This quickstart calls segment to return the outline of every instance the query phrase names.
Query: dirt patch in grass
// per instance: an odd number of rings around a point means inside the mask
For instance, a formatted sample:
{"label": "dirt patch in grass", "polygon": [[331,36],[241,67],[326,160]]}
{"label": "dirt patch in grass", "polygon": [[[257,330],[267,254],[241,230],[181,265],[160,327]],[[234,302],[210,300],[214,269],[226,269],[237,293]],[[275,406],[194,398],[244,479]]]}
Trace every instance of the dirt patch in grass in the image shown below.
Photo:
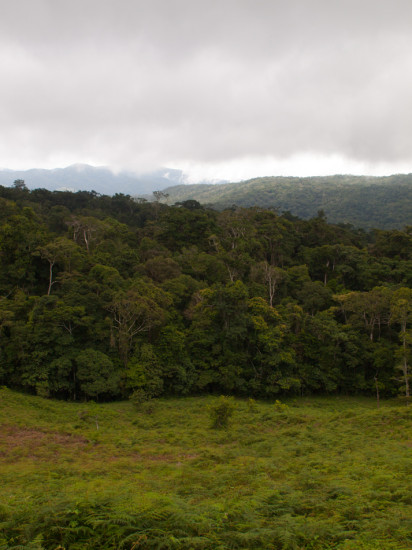
{"label": "dirt patch in grass", "polygon": [[[60,457],[75,458],[83,457],[92,451],[89,440],[82,436],[33,427],[25,427],[2,424],[0,428],[0,462],[10,463],[25,459],[41,461],[57,461]],[[197,454],[187,453],[171,454],[167,453],[155,454],[121,452],[112,456],[105,456],[104,461],[115,462],[126,458],[141,462],[147,462],[181,463],[198,458]],[[101,454],[98,458],[90,455],[91,460],[99,462],[102,458]]]}
{"label": "dirt patch in grass", "polygon": [[59,450],[68,449],[75,451],[81,450],[89,442],[86,438],[65,433],[43,430],[31,427],[23,427],[4,424],[0,426],[0,460],[16,460],[20,458],[37,458],[42,459],[52,456],[59,456]]}
{"label": "dirt patch in grass", "polygon": [[185,454],[187,453],[179,454],[157,454],[159,455],[151,454],[146,454],[134,453],[128,456],[137,461],[148,462],[160,462],[181,464],[186,461],[194,460],[194,459],[198,458],[199,454]]}
{"label": "dirt patch in grass", "polygon": [[187,454],[171,455],[165,454],[167,455],[142,455],[142,458],[151,461],[177,462],[180,462],[188,460],[192,460],[198,457],[198,455],[194,454]]}

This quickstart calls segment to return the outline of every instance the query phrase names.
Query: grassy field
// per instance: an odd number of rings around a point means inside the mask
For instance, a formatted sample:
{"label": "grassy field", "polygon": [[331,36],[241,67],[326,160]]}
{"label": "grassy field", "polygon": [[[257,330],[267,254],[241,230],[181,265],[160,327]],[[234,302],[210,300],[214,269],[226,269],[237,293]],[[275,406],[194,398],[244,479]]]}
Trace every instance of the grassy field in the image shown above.
{"label": "grassy field", "polygon": [[328,549],[353,550],[410,549],[412,488],[410,474],[412,441],[411,409],[393,401],[382,403],[379,410],[373,400],[339,397],[285,400],[286,407],[273,403],[236,400],[234,416],[228,430],[211,429],[209,409],[216,404],[218,397],[200,397],[158,400],[138,411],[129,402],[77,404],[47,400],[2,389],[0,393],[0,549],[214,549]]}

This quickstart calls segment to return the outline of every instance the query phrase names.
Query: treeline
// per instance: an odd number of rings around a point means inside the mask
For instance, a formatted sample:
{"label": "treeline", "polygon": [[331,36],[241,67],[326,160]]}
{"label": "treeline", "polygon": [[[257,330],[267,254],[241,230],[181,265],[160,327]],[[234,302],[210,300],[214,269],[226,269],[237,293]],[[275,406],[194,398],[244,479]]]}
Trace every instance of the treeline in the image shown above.
{"label": "treeline", "polygon": [[412,229],[365,232],[346,225],[330,225],[322,212],[307,221],[260,208],[234,208],[218,212],[204,208],[193,199],[173,206],[134,200],[126,195],[101,196],[93,192],[52,192],[40,189],[29,192],[21,181],[11,188],[0,187],[0,384],[41,395],[70,399],[116,399],[136,393],[145,396],[197,394],[204,391],[263,397],[321,392],[363,393],[390,396],[408,394],[412,313]]}
{"label": "treeline", "polygon": [[294,215],[307,219],[314,217],[319,209],[323,209],[331,223],[349,223],[357,227],[389,229],[401,229],[412,221],[412,174],[383,177],[346,176],[310,177],[303,178],[295,177],[264,177],[236,183],[227,184],[179,185],[167,189],[170,203],[192,199],[221,210],[235,205],[239,207],[250,207],[254,206],[276,208],[278,212],[289,211]]}

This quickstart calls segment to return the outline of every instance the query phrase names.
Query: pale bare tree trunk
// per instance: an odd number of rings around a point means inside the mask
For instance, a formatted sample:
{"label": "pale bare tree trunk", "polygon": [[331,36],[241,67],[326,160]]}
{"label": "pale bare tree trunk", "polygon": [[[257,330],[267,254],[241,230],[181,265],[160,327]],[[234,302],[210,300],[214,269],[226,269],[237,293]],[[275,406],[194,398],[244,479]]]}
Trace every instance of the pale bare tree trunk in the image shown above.
{"label": "pale bare tree trunk", "polygon": [[51,292],[51,288],[53,284],[53,270],[54,262],[51,262],[50,260],[49,264],[50,268],[49,269],[49,283],[47,295],[49,296]]}
{"label": "pale bare tree trunk", "polygon": [[409,376],[407,359],[406,338],[406,322],[402,325],[403,341],[403,363],[402,368],[404,376],[405,382],[405,389],[406,405],[409,405],[410,395]]}

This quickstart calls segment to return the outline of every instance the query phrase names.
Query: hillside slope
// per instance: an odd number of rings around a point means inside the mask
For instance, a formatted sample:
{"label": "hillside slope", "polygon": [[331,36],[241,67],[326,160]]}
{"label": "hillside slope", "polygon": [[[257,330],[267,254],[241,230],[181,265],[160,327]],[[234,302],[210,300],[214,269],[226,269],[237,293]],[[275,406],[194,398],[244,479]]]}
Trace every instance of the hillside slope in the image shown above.
{"label": "hillside slope", "polygon": [[286,403],[259,401],[234,400],[235,413],[228,430],[210,429],[209,410],[219,404],[219,398],[211,396],[156,400],[149,409],[134,409],[130,403],[64,403],[0,389],[0,478],[2,489],[0,548],[129,550],[161,548],[203,550],[302,548],[317,550],[405,550],[411,547],[410,528],[411,481],[408,477],[409,461],[410,415],[407,407],[399,407],[395,401],[383,402],[379,410],[372,400],[348,398],[300,398]]}
{"label": "hillside slope", "polygon": [[243,207],[259,206],[276,208],[278,212],[289,211],[294,215],[307,219],[315,216],[322,208],[331,223],[347,223],[367,229],[376,228],[386,229],[403,227],[412,223],[412,174],[384,177],[348,176],[314,177],[307,178],[275,177],[257,178],[243,182],[214,185],[180,185],[167,188],[165,192],[169,194],[169,204],[191,199],[222,209],[235,205]]}

